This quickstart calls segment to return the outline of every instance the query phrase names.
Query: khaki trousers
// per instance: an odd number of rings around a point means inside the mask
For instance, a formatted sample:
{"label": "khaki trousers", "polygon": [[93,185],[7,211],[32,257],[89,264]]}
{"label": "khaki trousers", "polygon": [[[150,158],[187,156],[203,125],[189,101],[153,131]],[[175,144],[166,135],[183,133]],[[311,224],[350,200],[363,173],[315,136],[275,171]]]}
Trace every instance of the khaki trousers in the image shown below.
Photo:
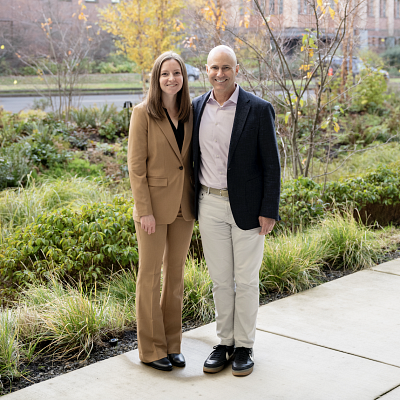
{"label": "khaki trousers", "polygon": [[[136,294],[136,308],[138,347],[140,360],[144,362],[151,362],[166,357],[169,353],[181,353],[182,327],[182,309],[184,282],[184,268],[188,250],[192,236],[194,221],[186,221],[179,215],[172,224],[164,225],[156,225],[155,233],[148,235],[141,227],[140,223],[135,221],[139,254],[139,263]],[[160,289],[161,267],[163,263],[163,286],[160,302]]]}
{"label": "khaki trousers", "polygon": [[228,198],[209,194],[204,189],[200,191],[199,204],[199,224],[205,257],[210,276],[213,282],[213,295],[215,304],[217,335],[222,345],[252,348],[255,340],[256,322],[259,304],[259,271],[262,261],[265,236],[259,235],[261,228],[242,230],[235,223]]}

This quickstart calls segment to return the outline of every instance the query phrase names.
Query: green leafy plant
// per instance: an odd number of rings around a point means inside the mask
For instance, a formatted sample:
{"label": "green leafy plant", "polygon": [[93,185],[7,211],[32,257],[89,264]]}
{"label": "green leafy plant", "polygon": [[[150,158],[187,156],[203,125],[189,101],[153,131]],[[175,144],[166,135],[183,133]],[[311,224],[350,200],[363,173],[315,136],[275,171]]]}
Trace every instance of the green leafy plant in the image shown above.
{"label": "green leafy plant", "polygon": [[15,289],[17,285],[22,285],[47,276],[54,271],[63,279],[84,280],[87,285],[93,285],[95,281],[104,281],[112,273],[124,268],[131,268],[137,264],[138,258],[137,243],[134,223],[132,217],[132,203],[117,196],[111,204],[101,203],[95,203],[82,207],[79,211],[74,211],[69,208],[62,208],[51,213],[45,213],[36,218],[35,222],[22,229],[18,228],[0,247],[0,276],[8,287],[8,291]]}
{"label": "green leafy plant", "polygon": [[384,76],[378,71],[367,68],[361,73],[361,82],[358,84],[353,92],[354,96],[352,108],[358,111],[361,111],[369,109],[373,110],[382,106],[384,99],[384,94],[387,89],[387,85]]}

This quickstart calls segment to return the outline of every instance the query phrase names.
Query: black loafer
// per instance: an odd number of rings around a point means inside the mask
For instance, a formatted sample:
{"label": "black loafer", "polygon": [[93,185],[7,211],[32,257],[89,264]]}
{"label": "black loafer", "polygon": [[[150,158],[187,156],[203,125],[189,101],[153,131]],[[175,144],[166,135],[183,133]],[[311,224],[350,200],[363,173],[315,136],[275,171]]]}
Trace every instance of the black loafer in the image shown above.
{"label": "black loafer", "polygon": [[209,373],[215,373],[221,371],[231,360],[234,353],[234,346],[218,345],[214,346],[214,350],[209,356],[206,360],[203,367],[203,371]]}
{"label": "black loafer", "polygon": [[251,348],[240,347],[235,349],[234,359],[232,365],[232,372],[234,376],[246,376],[250,374],[253,370],[254,365],[253,352]]}
{"label": "black loafer", "polygon": [[176,367],[185,367],[186,363],[185,364],[185,359],[182,353],[176,354],[178,353],[171,353],[173,354],[168,354],[168,358],[171,364]]}
{"label": "black loafer", "polygon": [[171,363],[167,357],[165,357],[163,358],[149,363],[145,363],[144,361],[144,364],[149,366],[158,370],[166,371],[170,371],[174,368],[173,367]]}

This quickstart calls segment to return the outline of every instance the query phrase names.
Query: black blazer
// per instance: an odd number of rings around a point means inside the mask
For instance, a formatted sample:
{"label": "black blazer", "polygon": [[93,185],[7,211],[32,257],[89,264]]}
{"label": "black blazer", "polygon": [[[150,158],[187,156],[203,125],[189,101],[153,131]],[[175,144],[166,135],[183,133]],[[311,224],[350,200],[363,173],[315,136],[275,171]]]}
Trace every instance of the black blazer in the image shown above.
{"label": "black blazer", "polygon": [[[260,226],[258,217],[261,216],[279,220],[280,174],[280,164],[275,132],[275,111],[270,103],[240,88],[229,149],[227,169],[227,179],[230,204],[234,219],[239,228],[245,230],[253,229]],[[200,159],[199,134],[200,123],[206,102],[210,95],[211,91],[193,100],[194,119],[193,140],[193,154],[195,185],[195,217],[198,218],[198,201],[201,185],[199,181]]]}

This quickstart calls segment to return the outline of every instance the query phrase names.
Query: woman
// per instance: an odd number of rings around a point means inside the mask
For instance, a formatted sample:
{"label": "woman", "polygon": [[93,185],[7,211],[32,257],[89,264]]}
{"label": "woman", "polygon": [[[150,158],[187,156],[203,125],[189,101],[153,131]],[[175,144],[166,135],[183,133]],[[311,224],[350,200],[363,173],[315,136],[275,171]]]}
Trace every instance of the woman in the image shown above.
{"label": "woman", "polygon": [[[183,276],[185,263],[194,225],[193,200],[193,172],[191,159],[192,118],[186,66],[180,56],[172,52],[166,52],[156,59],[152,72],[149,91],[146,100],[133,109],[128,142],[128,164],[131,186],[135,203],[133,214],[138,242],[139,252],[139,264],[136,297],[137,329],[139,356],[141,361],[154,368],[167,371],[173,366],[185,367],[185,360],[181,352],[182,326],[181,318],[184,280]],[[160,288],[161,266],[163,264],[163,286],[160,303]]]}

